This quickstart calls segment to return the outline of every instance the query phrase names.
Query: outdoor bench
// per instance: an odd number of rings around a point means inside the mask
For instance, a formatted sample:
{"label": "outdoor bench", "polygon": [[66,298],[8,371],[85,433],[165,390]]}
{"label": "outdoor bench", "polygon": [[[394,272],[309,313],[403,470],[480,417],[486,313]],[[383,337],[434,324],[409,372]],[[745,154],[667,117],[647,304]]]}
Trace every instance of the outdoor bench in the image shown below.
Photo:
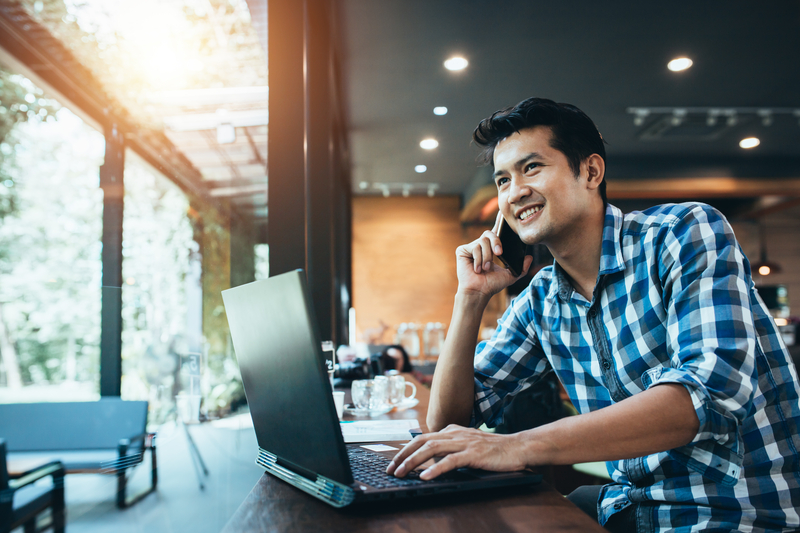
{"label": "outdoor bench", "polygon": [[[11,404],[0,404],[0,438],[6,441],[9,470],[23,471],[38,465],[55,461],[61,461],[67,474],[80,473],[99,473],[117,476],[117,506],[125,509],[156,489],[158,479],[155,442],[155,435],[146,432],[148,403],[144,401],[124,401],[116,397],[104,397],[98,401],[85,402]],[[128,471],[142,462],[148,448],[151,454],[151,488],[127,501],[126,494]]]}

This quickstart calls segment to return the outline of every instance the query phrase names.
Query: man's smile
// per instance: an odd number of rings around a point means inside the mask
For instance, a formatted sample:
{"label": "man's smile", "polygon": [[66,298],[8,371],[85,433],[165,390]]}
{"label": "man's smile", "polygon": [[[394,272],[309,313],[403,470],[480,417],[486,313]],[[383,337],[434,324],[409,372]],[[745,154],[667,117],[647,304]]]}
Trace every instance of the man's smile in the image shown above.
{"label": "man's smile", "polygon": [[528,219],[539,212],[543,209],[544,205],[539,204],[533,206],[524,208],[516,213],[516,218],[520,220],[520,221],[524,221]]}

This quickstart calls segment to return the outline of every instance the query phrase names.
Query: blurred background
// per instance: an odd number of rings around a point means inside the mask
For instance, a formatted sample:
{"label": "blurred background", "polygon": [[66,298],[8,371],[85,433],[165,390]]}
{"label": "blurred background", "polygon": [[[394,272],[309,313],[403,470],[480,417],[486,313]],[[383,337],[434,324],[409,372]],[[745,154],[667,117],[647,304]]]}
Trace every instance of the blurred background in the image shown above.
{"label": "blurred background", "polygon": [[[245,402],[219,291],[300,267],[307,271],[322,338],[340,345],[404,345],[415,367],[430,375],[447,329],[456,287],[454,249],[491,227],[498,208],[490,170],[477,164],[470,133],[482,118],[533,95],[580,106],[595,122],[607,143],[608,201],[628,212],[665,202],[704,201],[720,209],[732,223],[759,287],[793,352],[800,296],[800,70],[800,5],[798,1],[615,2],[611,3],[451,0],[0,0],[0,403],[95,400],[105,395],[149,402],[149,422],[155,429],[176,418],[181,394],[201,395],[200,421],[234,414]],[[495,297],[485,317],[483,335],[487,335],[523,282]],[[535,248],[535,269],[553,262],[545,247]]]}

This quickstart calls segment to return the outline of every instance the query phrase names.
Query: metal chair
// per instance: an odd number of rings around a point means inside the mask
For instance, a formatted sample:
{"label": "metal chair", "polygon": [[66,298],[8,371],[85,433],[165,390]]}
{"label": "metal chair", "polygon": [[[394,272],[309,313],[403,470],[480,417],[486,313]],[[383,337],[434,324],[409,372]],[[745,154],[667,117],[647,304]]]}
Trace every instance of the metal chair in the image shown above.
{"label": "metal chair", "polygon": [[[7,533],[23,525],[25,533],[34,533],[38,531],[37,520],[38,515],[47,509],[51,509],[51,525],[56,533],[64,533],[66,517],[64,487],[65,470],[60,461],[51,462],[25,472],[13,478],[9,476],[6,459],[6,441],[0,438],[0,533]],[[52,477],[52,486],[44,488],[32,486],[35,482],[48,476]]]}

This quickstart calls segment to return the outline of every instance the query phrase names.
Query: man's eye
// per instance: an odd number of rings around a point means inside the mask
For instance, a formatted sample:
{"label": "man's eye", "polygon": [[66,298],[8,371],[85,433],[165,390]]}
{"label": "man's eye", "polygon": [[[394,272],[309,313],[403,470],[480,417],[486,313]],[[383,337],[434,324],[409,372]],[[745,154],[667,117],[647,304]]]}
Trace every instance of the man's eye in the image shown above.
{"label": "man's eye", "polygon": [[506,177],[501,177],[496,179],[496,184],[498,188],[509,181],[510,180]]}
{"label": "man's eye", "polygon": [[525,172],[527,172],[534,169],[539,167],[541,165],[538,163],[533,162],[528,164],[525,167]]}

